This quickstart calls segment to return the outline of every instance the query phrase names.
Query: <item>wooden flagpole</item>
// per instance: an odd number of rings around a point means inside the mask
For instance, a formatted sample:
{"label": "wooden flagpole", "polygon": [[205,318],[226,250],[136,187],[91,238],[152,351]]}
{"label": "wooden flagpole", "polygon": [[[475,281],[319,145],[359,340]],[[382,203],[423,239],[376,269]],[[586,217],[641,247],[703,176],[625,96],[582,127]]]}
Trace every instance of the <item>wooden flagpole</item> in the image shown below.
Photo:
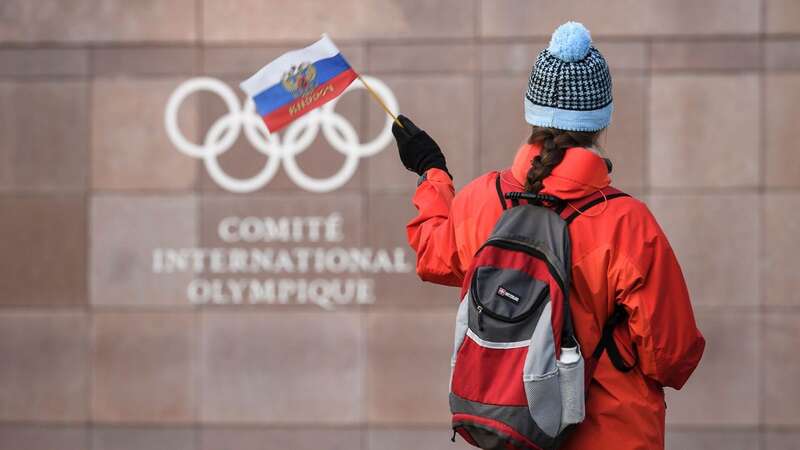
{"label": "wooden flagpole", "polygon": [[375,99],[385,111],[389,115],[391,116],[396,124],[402,128],[404,128],[402,124],[401,124],[396,116],[391,112],[382,99],[369,85],[361,76],[360,74],[357,74],[357,78],[361,81],[366,88]]}

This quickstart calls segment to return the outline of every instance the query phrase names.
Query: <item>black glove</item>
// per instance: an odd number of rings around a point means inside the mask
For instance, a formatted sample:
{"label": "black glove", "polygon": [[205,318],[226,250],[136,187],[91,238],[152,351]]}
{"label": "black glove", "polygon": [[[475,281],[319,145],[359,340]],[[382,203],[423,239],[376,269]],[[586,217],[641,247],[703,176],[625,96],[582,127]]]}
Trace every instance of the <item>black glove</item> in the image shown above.
{"label": "black glove", "polygon": [[399,115],[398,120],[404,127],[400,127],[395,121],[392,128],[392,132],[397,142],[400,158],[402,162],[407,169],[420,175],[424,174],[429,168],[438,168],[447,172],[452,180],[452,176],[447,169],[445,158],[439,147],[436,143],[425,131],[421,130],[409,119],[403,115]]}

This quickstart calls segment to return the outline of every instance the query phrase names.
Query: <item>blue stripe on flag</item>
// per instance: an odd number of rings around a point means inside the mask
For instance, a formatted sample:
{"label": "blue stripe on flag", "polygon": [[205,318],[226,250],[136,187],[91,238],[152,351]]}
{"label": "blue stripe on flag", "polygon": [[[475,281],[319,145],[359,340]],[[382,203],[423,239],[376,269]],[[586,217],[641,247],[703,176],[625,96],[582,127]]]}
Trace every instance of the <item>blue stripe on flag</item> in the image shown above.
{"label": "blue stripe on flag", "polygon": [[[258,94],[253,98],[255,103],[256,109],[260,116],[264,116],[277,109],[293,101],[296,98],[279,82]],[[321,85],[350,68],[349,64],[340,53],[334,56],[317,61],[313,63],[316,69],[316,75],[314,79],[318,85]]]}

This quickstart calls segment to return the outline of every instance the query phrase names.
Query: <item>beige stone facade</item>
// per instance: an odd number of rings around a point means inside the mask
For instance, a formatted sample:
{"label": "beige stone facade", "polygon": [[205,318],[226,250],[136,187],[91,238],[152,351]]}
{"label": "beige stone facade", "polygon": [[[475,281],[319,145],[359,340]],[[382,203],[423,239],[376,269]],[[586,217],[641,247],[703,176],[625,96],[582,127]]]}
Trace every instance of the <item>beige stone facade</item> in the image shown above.
{"label": "beige stone facade", "polygon": [[[164,106],[183,81],[202,75],[219,79],[238,93],[237,83],[287,49],[303,46],[327,31],[357,71],[380,78],[396,94],[401,110],[440,142],[459,187],[482,172],[508,165],[527,128],[522,115],[523,94],[532,62],[555,26],[571,18],[585,23],[612,68],[616,111],[604,145],[614,160],[614,184],[647,201],[665,230],[681,261],[708,349],[700,367],[682,392],[668,391],[667,449],[786,450],[800,448],[800,191],[800,117],[800,2],[793,0],[546,1],[540,0],[297,0],[1,0],[0,5],[0,450],[168,450],[333,449],[364,450],[466,448],[449,442],[447,388],[457,290],[422,284],[411,271],[323,274],[324,279],[368,278],[374,299],[325,307],[297,300],[282,304],[191,303],[186,292],[195,277],[218,278],[224,284],[253,274],[214,273],[211,255],[203,272],[154,270],[157,249],[292,249],[300,246],[329,249],[406,249],[405,264],[414,264],[403,226],[415,213],[410,201],[417,177],[402,168],[393,143],[373,157],[362,158],[353,177],[333,193],[304,192],[281,167],[267,186],[248,194],[230,193],[212,179],[202,161],[177,151],[164,128]],[[224,217],[326,216],[337,213],[342,214],[342,240],[229,243],[219,236]],[[218,97],[202,92],[181,105],[178,125],[190,141],[202,142],[226,108]],[[384,112],[361,90],[343,97],[336,108],[365,141],[379,134]],[[242,135],[218,161],[232,177],[253,177],[268,160]],[[327,177],[345,161],[320,134],[295,161],[311,177]],[[298,271],[280,276],[296,283],[308,274]]]}

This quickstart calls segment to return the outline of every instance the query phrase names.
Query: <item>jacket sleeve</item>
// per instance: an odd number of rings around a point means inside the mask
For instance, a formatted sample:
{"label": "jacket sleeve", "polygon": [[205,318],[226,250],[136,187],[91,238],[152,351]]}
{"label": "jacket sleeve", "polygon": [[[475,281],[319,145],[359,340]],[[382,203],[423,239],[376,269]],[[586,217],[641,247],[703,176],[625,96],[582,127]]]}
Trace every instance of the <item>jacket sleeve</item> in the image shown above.
{"label": "jacket sleeve", "polygon": [[696,324],[685,281],[674,253],[665,236],[647,210],[644,222],[630,230],[631,234],[643,238],[638,246],[618,255],[620,259],[616,273],[617,298],[624,306],[629,314],[628,327],[632,340],[636,343],[641,369],[645,375],[665,386],[681,389],[698,364],[704,351],[705,341]]}
{"label": "jacket sleeve", "polygon": [[443,170],[431,169],[426,172],[426,179],[418,186],[413,198],[413,202],[418,211],[418,215],[407,224],[407,235],[409,244],[417,254],[416,272],[422,280],[450,286],[460,286],[463,280],[465,269],[459,259],[453,220],[452,207],[455,196],[455,191],[451,179]]}

